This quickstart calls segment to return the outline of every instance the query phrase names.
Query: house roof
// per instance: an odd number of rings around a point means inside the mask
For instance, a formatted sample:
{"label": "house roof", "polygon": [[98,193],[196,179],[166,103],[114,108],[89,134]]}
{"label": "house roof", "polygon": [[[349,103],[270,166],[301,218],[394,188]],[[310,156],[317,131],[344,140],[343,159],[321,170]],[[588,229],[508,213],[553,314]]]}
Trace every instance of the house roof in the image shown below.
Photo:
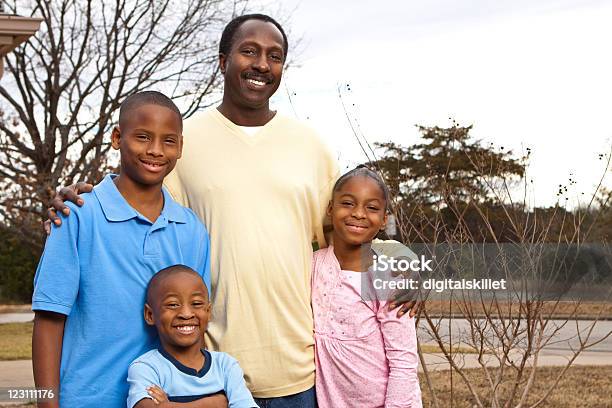
{"label": "house roof", "polygon": [[2,75],[3,67],[2,61],[5,56],[20,44],[24,42],[39,29],[42,19],[40,18],[23,17],[15,15],[4,14],[0,14],[0,76]]}

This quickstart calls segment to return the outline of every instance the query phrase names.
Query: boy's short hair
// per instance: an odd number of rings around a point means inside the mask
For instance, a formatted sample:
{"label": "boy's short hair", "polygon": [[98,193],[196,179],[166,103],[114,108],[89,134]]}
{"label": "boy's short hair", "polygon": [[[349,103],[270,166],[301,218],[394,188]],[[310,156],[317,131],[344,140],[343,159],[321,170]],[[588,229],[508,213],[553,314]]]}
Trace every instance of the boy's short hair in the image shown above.
{"label": "boy's short hair", "polygon": [[180,264],[176,264],[162,269],[153,275],[147,286],[146,293],[146,303],[151,305],[151,298],[152,294],[159,284],[163,278],[167,277],[180,272],[194,274],[192,275],[196,276],[201,279],[206,289],[206,293],[208,294],[208,289],[201,275],[197,272],[191,268],[185,265]]}
{"label": "boy's short hair", "polygon": [[176,113],[179,119],[181,131],[183,127],[182,114],[178,108],[171,99],[162,93],[157,91],[142,91],[127,97],[122,103],[120,107],[119,118],[119,122],[120,128],[124,124],[131,111],[144,105],[151,104],[165,107]]}

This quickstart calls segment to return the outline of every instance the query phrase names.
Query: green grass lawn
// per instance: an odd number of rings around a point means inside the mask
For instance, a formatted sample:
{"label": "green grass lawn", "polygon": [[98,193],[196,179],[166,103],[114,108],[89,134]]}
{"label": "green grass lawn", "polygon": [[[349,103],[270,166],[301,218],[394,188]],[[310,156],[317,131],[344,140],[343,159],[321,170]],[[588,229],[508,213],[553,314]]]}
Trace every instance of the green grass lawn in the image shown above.
{"label": "green grass lawn", "polygon": [[31,343],[33,323],[31,321],[26,323],[14,323],[0,324],[0,360],[14,360],[31,359]]}

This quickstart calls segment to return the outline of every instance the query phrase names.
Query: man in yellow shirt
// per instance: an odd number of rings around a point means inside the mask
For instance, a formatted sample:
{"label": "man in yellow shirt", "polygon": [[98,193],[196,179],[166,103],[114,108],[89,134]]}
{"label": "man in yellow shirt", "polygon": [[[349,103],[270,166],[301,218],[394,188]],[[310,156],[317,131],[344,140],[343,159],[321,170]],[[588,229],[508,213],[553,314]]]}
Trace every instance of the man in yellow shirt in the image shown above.
{"label": "man in yellow shirt", "polygon": [[267,399],[286,397],[282,406],[295,407],[308,400],[313,401],[314,369],[313,323],[310,302],[310,274],[313,238],[325,246],[322,226],[331,189],[338,173],[336,161],[314,132],[302,123],[269,109],[269,99],[278,88],[287,51],[287,42],[281,26],[267,16],[249,15],[236,18],[226,26],[220,41],[220,69],[225,78],[223,100],[219,106],[197,114],[185,122],[183,156],[165,185],[176,201],[194,210],[208,228],[211,239],[212,318],[207,333],[207,345],[214,350],[223,350],[239,360],[250,389],[256,398]]}
{"label": "man in yellow shirt", "polygon": [[[183,154],[173,173],[166,178],[165,185],[176,201],[193,209],[208,228],[211,240],[212,316],[206,341],[209,348],[226,352],[238,359],[244,371],[247,383],[259,405],[274,408],[315,407],[313,322],[310,301],[310,287],[312,240],[324,247],[323,221],[332,186],[338,175],[336,160],[311,128],[269,109],[269,99],[279,86],[288,48],[287,38],[281,26],[270,17],[258,13],[237,17],[226,26],[221,37],[219,52],[220,69],[225,78],[223,100],[219,106],[197,114],[185,122]],[[62,198],[77,202],[75,191],[86,191],[81,189],[62,189],[52,206],[63,210]],[[49,217],[58,224],[59,219],[52,213]]]}

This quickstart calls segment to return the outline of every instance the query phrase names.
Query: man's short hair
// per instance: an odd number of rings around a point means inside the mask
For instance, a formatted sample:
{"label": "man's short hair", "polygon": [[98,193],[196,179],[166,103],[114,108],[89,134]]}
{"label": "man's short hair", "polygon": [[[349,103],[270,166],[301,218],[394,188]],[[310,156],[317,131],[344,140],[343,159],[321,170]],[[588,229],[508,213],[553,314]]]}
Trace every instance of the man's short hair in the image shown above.
{"label": "man's short hair", "polygon": [[284,58],[286,58],[288,51],[288,40],[285,32],[279,23],[271,17],[263,14],[246,14],[234,18],[226,25],[222,33],[219,45],[219,53],[221,54],[228,55],[233,45],[234,37],[236,32],[243,23],[249,20],[259,20],[265,22],[271,23],[278,28],[282,35],[283,39],[283,44]]}
{"label": "man's short hair", "polygon": [[129,116],[130,112],[144,105],[151,104],[165,107],[176,113],[179,119],[181,128],[183,127],[182,116],[178,108],[171,99],[162,93],[157,91],[142,91],[129,96],[122,102],[119,114],[119,125],[121,126]]}
{"label": "man's short hair", "polygon": [[[146,301],[150,306],[152,300],[151,298],[152,294],[159,284],[164,278],[172,275],[178,273],[187,273],[192,274],[200,278],[206,288],[206,284],[202,278],[200,274],[191,268],[185,265],[180,264],[176,264],[162,269],[155,274],[150,280],[147,286],[146,293]],[[208,287],[206,292],[208,294]]]}

